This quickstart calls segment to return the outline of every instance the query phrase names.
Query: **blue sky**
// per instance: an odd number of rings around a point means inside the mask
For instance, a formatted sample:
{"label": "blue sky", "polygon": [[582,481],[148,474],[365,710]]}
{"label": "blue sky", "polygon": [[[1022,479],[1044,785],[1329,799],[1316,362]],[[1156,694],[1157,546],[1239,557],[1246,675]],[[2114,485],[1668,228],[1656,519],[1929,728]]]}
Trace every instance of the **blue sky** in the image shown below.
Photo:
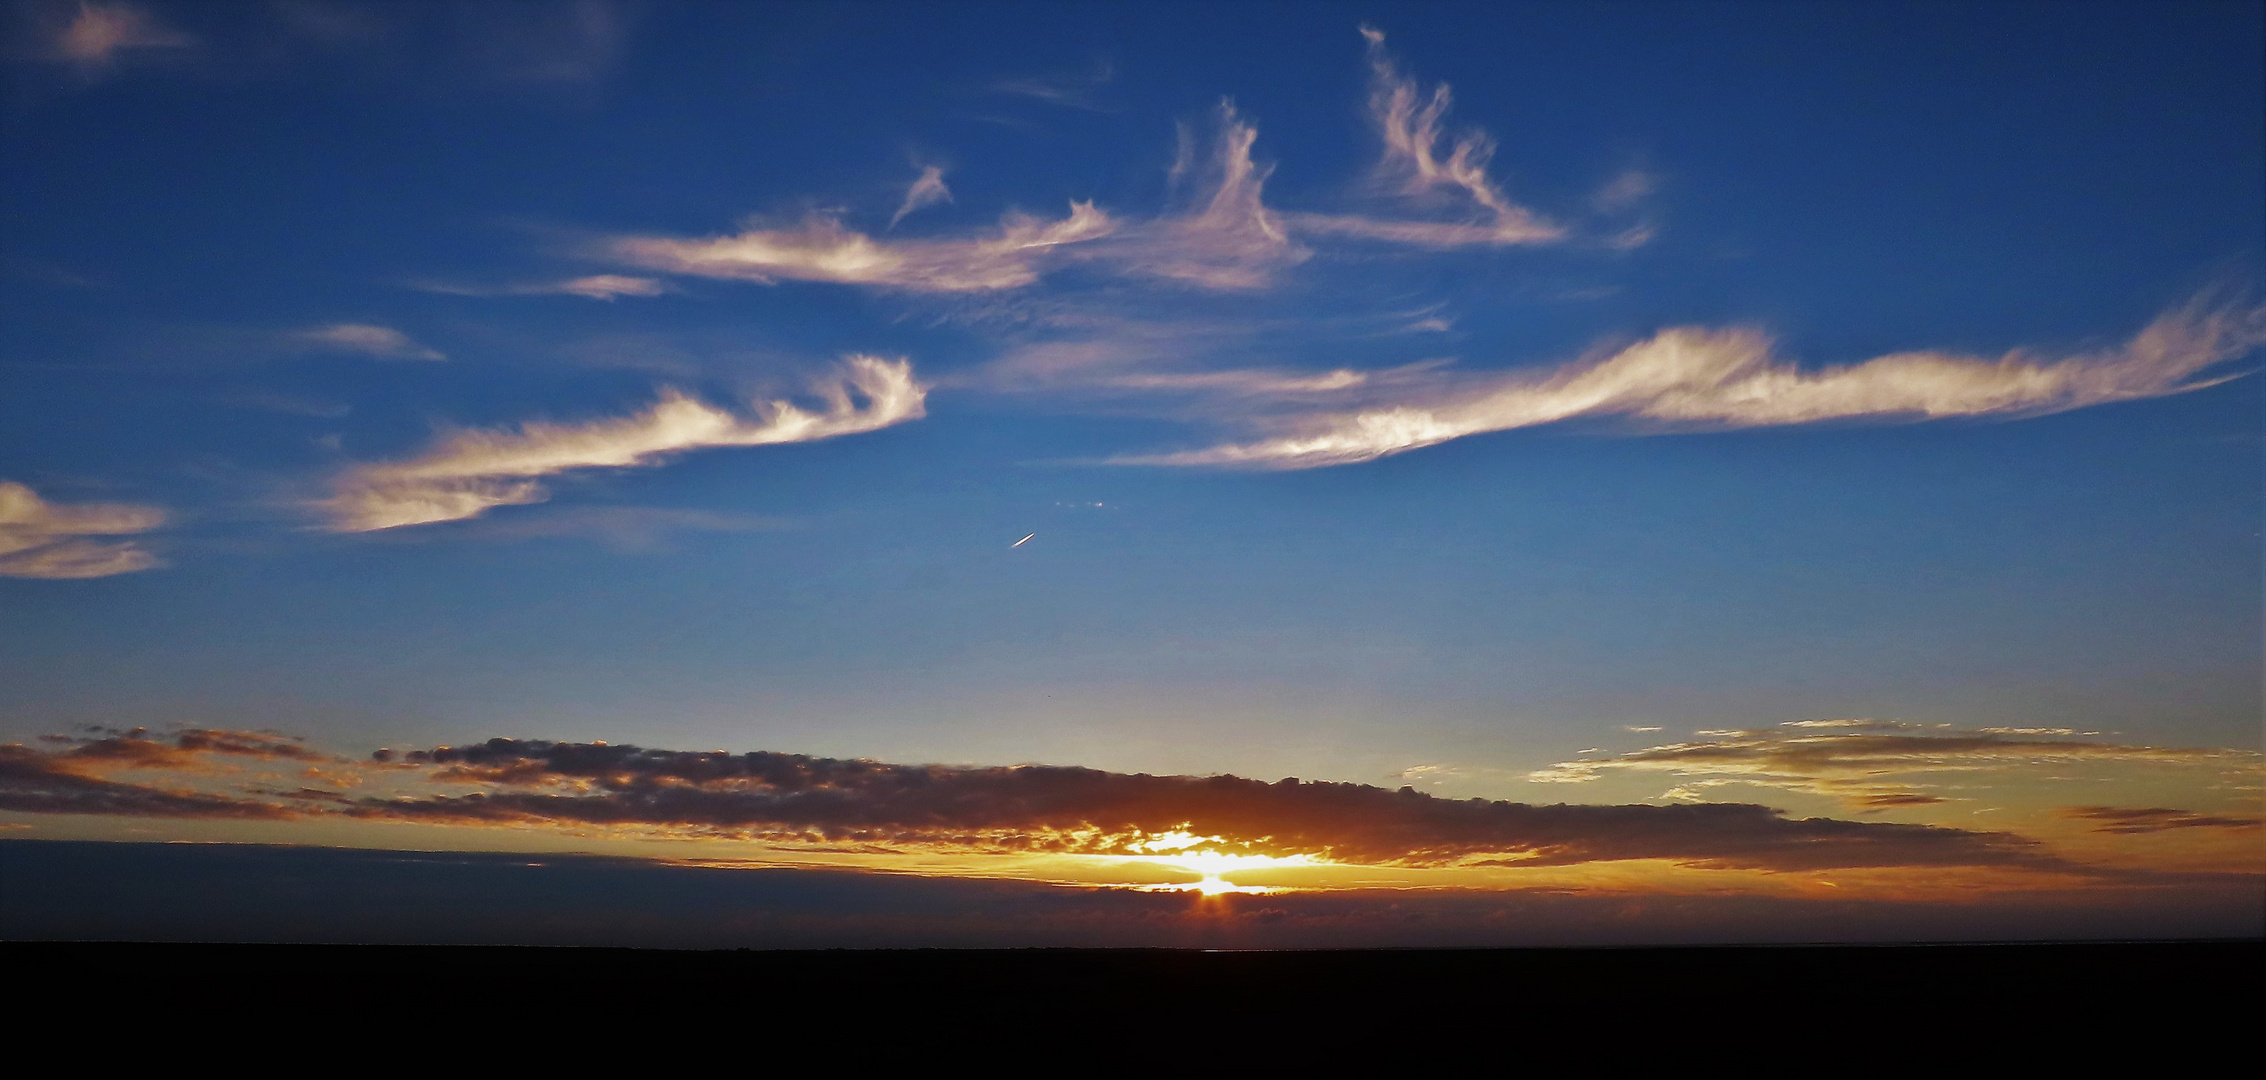
{"label": "blue sky", "polygon": [[[1395,782],[1416,766],[1446,794],[1539,799],[1524,776],[1583,750],[1822,717],[2112,732],[2134,744],[2256,749],[2260,709],[2260,258],[2266,250],[2266,134],[2256,5],[371,5],[141,5],[19,4],[1,133],[0,478],[27,491],[0,586],[0,735],[19,740],[79,724],[279,728],[349,751],[507,735],[878,758]],[[502,444],[564,463],[495,473]],[[1747,365],[1710,383],[1675,365]]]}

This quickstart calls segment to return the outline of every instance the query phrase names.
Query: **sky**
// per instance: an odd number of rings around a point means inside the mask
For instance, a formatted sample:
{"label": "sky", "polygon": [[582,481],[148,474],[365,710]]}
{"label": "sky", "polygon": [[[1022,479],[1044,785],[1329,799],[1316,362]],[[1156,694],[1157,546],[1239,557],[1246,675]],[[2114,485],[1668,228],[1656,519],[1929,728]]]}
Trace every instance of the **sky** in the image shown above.
{"label": "sky", "polygon": [[[1137,917],[1118,893],[1184,891],[1212,903],[1324,904],[1385,889],[1464,912],[1562,895],[1885,904],[1864,935],[2021,925],[2256,936],[2266,866],[2261,547],[2266,323],[2266,28],[2250,4],[1221,4],[67,3],[8,5],[0,132],[0,838],[583,854],[670,864],[1075,886],[1098,926]],[[1762,941],[1789,917],[1740,906],[1691,935]]]}

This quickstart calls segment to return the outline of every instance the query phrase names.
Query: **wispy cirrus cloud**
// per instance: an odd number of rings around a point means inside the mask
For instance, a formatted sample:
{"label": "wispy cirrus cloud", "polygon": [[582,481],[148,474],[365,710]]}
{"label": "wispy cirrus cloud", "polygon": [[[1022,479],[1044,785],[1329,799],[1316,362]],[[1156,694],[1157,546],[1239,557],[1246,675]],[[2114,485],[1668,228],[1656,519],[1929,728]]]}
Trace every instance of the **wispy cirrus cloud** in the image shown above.
{"label": "wispy cirrus cloud", "polygon": [[[650,271],[771,283],[786,280],[818,281],[926,293],[971,293],[1018,289],[1036,283],[1049,272],[1077,265],[1121,277],[1144,278],[1218,290],[1250,290],[1270,284],[1276,271],[1303,261],[1312,253],[1292,239],[1282,217],[1265,205],[1262,192],[1271,169],[1252,157],[1258,130],[1224,100],[1216,111],[1216,133],[1210,153],[1190,171],[1201,172],[1201,187],[1187,203],[1148,219],[1121,219],[1086,201],[1072,201],[1067,217],[1050,221],[1012,211],[989,233],[959,238],[880,239],[848,227],[837,213],[813,213],[792,226],[763,222],[734,235],[693,239],[650,236],[616,237],[598,246],[601,254]],[[922,203],[949,198],[948,193],[923,197],[922,181],[915,183],[891,225]],[[944,192],[940,171],[930,192]]]}
{"label": "wispy cirrus cloud", "polygon": [[54,579],[96,578],[150,569],[159,565],[157,557],[133,541],[96,540],[89,537],[125,536],[148,532],[165,524],[168,515],[155,506],[115,503],[57,504],[46,501],[25,484],[0,480],[0,576]]}
{"label": "wispy cirrus cloud", "polygon": [[121,2],[103,3],[82,0],[65,20],[58,20],[50,47],[56,57],[90,71],[101,71],[130,56],[156,50],[185,50],[198,46],[197,38],[166,24],[144,6]]}
{"label": "wispy cirrus cloud", "polygon": [[2158,747],[2105,741],[2096,733],[2080,733],[2067,729],[1951,729],[1888,720],[1795,721],[1772,728],[1699,732],[1693,741],[1669,743],[1607,756],[1560,762],[1529,775],[1533,781],[1583,784],[1612,774],[1661,773],[1681,780],[1666,797],[1698,799],[1704,790],[1737,783],[1831,797],[1862,811],[1947,802],[1939,793],[1944,775],[2000,773],[2042,765],[2123,765],[2212,769],[2253,775],[2266,768],[2266,756],[2254,750]]}
{"label": "wispy cirrus cloud", "polygon": [[813,411],[786,400],[754,404],[751,417],[714,406],[675,389],[666,389],[652,406],[631,416],[578,423],[530,422],[515,429],[462,431],[447,436],[427,452],[408,460],[360,464],[336,477],[331,496],[315,505],[336,532],[363,532],[476,517],[494,507],[539,502],[549,497],[542,478],[577,469],[648,467],[694,449],[806,442],[879,429],[923,416],[926,388],[915,380],[910,362],[854,354],[846,359],[838,375],[814,388],[823,406]]}
{"label": "wispy cirrus cloud", "polygon": [[1496,146],[1488,135],[1475,129],[1451,137],[1445,122],[1453,101],[1449,87],[1443,82],[1426,95],[1415,80],[1402,73],[1384,45],[1384,32],[1365,25],[1359,29],[1368,44],[1370,117],[1382,139],[1383,151],[1374,178],[1379,186],[1415,203],[1463,212],[1460,220],[1387,219],[1354,215],[1306,213],[1289,218],[1299,231],[1431,248],[1533,244],[1564,240],[1568,231],[1511,200],[1487,171]]}
{"label": "wispy cirrus cloud", "polygon": [[1095,92],[1115,78],[1115,65],[1106,59],[1101,59],[1085,70],[1000,79],[990,85],[991,92],[1030,99],[1054,105],[1091,111],[1108,111],[1095,101]]}
{"label": "wispy cirrus cloud", "polygon": [[1268,285],[1278,270],[1304,262],[1312,253],[1294,241],[1281,216],[1265,205],[1262,191],[1274,167],[1257,163],[1252,153],[1259,129],[1241,116],[1231,101],[1223,100],[1216,109],[1213,148],[1201,165],[1181,167],[1198,180],[1199,194],[1187,207],[1128,229],[1115,244],[1104,247],[1097,255],[1129,273],[1215,289],[1246,290]]}
{"label": "wispy cirrus cloud", "polygon": [[2200,299],[2162,315],[2119,347],[2050,359],[2019,348],[1994,359],[1932,351],[1891,354],[1844,366],[1807,370],[1776,355],[1769,337],[1750,329],[1673,328],[1604,356],[1579,360],[1540,373],[1523,371],[1428,388],[1400,402],[1285,420],[1286,432],[1267,439],[1184,452],[1121,457],[1119,463],[1293,469],[1358,463],[1471,435],[1590,417],[1623,417],[1671,427],[1756,427],[1854,419],[1917,420],[1957,417],[2038,415],[2105,403],[2165,396],[2215,384],[2203,371],[2266,345],[2266,307],[2213,306]]}
{"label": "wispy cirrus cloud", "polygon": [[955,293],[1018,288],[1038,280],[1044,267],[1066,246],[1095,240],[1115,232],[1117,222],[1090,202],[1072,202],[1068,216],[1051,222],[1017,212],[1004,216],[994,233],[976,238],[880,240],[847,227],[837,214],[815,213],[796,224],[777,226],[761,222],[737,234],[695,239],[647,236],[620,237],[602,244],[603,253],[641,268],[682,275],[743,280],[765,284],[795,280],[874,286],[917,292]]}
{"label": "wispy cirrus cloud", "polygon": [[892,229],[908,215],[924,207],[953,201],[953,196],[943,179],[943,169],[938,165],[923,166],[921,173],[909,187],[903,201],[890,219],[889,225]]}
{"label": "wispy cirrus cloud", "polygon": [[620,297],[655,297],[673,291],[667,283],[655,278],[613,274],[598,274],[572,278],[494,286],[468,285],[443,282],[417,282],[411,286],[425,292],[474,297],[567,295],[611,302]]}
{"label": "wispy cirrus cloud", "polygon": [[382,325],[358,323],[338,323],[298,331],[289,335],[290,341],[303,347],[328,351],[352,353],[383,359],[434,361],[447,360],[446,354],[418,342],[400,330]]}

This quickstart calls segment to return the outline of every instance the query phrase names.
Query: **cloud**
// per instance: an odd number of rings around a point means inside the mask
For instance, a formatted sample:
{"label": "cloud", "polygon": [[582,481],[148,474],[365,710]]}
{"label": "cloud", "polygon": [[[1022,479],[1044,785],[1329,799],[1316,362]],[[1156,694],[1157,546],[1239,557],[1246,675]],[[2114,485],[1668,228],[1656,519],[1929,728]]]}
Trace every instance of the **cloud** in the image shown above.
{"label": "cloud", "polygon": [[1642,201],[1658,188],[1658,178],[1641,169],[1630,169],[1621,173],[1599,190],[1592,198],[1592,205],[1602,211],[1620,211]]}
{"label": "cloud", "polygon": [[[1123,226],[1110,241],[1084,253],[1086,259],[1125,274],[1226,291],[1254,290],[1270,284],[1277,271],[1304,261],[1313,253],[1293,240],[1282,218],[1263,203],[1263,188],[1274,167],[1256,162],[1252,152],[1259,133],[1255,125],[1241,117],[1231,100],[1223,99],[1215,110],[1215,131],[1210,154],[1200,163],[1176,162],[1176,172],[1199,183],[1193,199],[1148,221]],[[1192,144],[1183,128],[1184,153],[1192,153]]]}
{"label": "cloud", "polygon": [[1133,855],[1156,849],[1159,838],[1192,835],[1205,849],[1238,854],[1311,855],[1364,864],[1434,865],[1476,860],[1543,866],[1626,859],[1667,859],[1703,868],[1797,869],[1864,866],[2031,865],[2044,858],[2020,837],[1931,827],[1788,818],[1766,807],[1741,804],[1682,806],[1541,806],[1480,800],[1453,801],[1359,784],[1115,773],[1060,766],[972,767],[917,766],[772,753],[678,752],[617,745],[497,739],[478,745],[376,755],[379,762],[427,766],[431,783],[484,787],[470,794],[359,800],[341,812],[363,817],[437,823],[638,826],[779,842]]}
{"label": "cloud", "polygon": [[904,217],[921,208],[939,203],[949,203],[953,201],[953,196],[943,180],[943,171],[940,166],[924,166],[920,175],[910,186],[903,201],[891,219],[889,225],[892,230]]}
{"label": "cloud", "polygon": [[79,772],[70,759],[12,744],[0,745],[0,810],[35,813],[87,814],[130,817],[283,819],[300,816],[284,807],[230,796],[113,781]]}
{"label": "cloud", "polygon": [[1768,337],[1750,329],[1673,328],[1600,358],[1575,361],[1543,373],[1516,372],[1354,412],[1313,414],[1290,422],[1288,433],[1272,438],[1187,452],[1121,457],[1118,463],[1294,469],[1357,463],[1474,434],[1547,424],[1584,416],[1622,416],[1673,428],[1738,428],[1852,419],[1915,420],[1968,416],[2029,416],[2183,392],[2225,381],[2197,376],[2211,366],[2244,356],[2266,341],[2266,307],[2212,307],[2201,299],[2158,318],[2120,347],[2050,360],[2019,349],[1994,359],[1930,351],[1892,354],[1849,365],[1809,371],[1776,357]]}
{"label": "cloud", "polygon": [[411,286],[422,291],[451,295],[484,297],[499,296],[570,295],[611,302],[621,296],[652,297],[673,291],[667,283],[653,278],[611,274],[599,274],[568,279],[498,286],[465,285],[437,282],[418,282]]}
{"label": "cloud", "polygon": [[1699,741],[1669,743],[1602,758],[1561,762],[1529,775],[1536,782],[1583,783],[1614,773],[1654,772],[1691,780],[1668,794],[1693,799],[1706,789],[1731,784],[1756,785],[1831,797],[1863,810],[1945,801],[1923,790],[1937,785],[1921,778],[1941,773],[1988,773],[2046,764],[2113,764],[2207,768],[2256,772],[2266,756],[2252,750],[2167,748],[1944,728],[1923,728],[1890,720],[1795,721],[1773,729],[1699,732]]}
{"label": "cloud", "polygon": [[[1122,221],[1089,202],[1072,201],[1067,218],[1050,221],[1010,212],[991,233],[970,238],[882,240],[847,227],[837,213],[814,213],[793,226],[780,227],[761,222],[735,235],[693,239],[650,236],[617,237],[600,245],[601,253],[647,270],[772,284],[782,280],[820,281],[928,293],[968,293],[1017,289],[1036,283],[1048,272],[1074,265],[1212,289],[1236,291],[1265,287],[1280,269],[1305,261],[1312,253],[1293,240],[1283,218],[1265,205],[1261,194],[1272,168],[1255,162],[1252,153],[1258,130],[1223,99],[1216,112],[1216,136],[1205,164],[1185,166],[1203,180],[1200,190],[1185,204],[1147,220]],[[921,205],[950,198],[933,166],[914,184],[890,225]]]}
{"label": "cloud", "polygon": [[610,550],[626,553],[657,550],[672,535],[695,532],[712,533],[743,533],[776,530],[790,525],[782,519],[757,515],[659,507],[621,506],[580,506],[537,514],[523,514],[504,519],[487,519],[467,532],[473,537],[503,541],[570,536],[591,538]]}
{"label": "cloud", "polygon": [[1567,231],[1512,201],[1486,173],[1496,145],[1484,132],[1473,130],[1451,138],[1443,127],[1453,100],[1448,86],[1440,83],[1426,96],[1414,80],[1402,74],[1384,46],[1384,33],[1365,25],[1359,29],[1368,43],[1370,119],[1381,135],[1383,150],[1373,179],[1379,186],[1422,205],[1443,205],[1464,211],[1463,221],[1402,220],[1314,213],[1291,215],[1291,225],[1303,232],[1434,248],[1517,245],[1558,241]]}
{"label": "cloud", "polygon": [[298,739],[267,732],[190,728],[155,737],[145,728],[125,730],[97,729],[91,738],[47,737],[68,748],[56,751],[40,751],[17,744],[0,745],[0,810],[141,817],[285,819],[302,815],[284,807],[228,794],[111,780],[103,774],[121,772],[210,773],[215,756],[263,761],[336,762],[334,757],[307,748]]}
{"label": "cloud", "polygon": [[300,331],[291,335],[292,340],[306,346],[331,351],[357,353],[382,359],[399,359],[437,361],[448,359],[445,354],[420,344],[399,330],[384,326],[368,324],[341,323]]}
{"label": "cloud", "polygon": [[1055,105],[1092,111],[1109,111],[1094,102],[1093,93],[1115,77],[1114,65],[1104,58],[1086,71],[1005,79],[991,84],[991,92],[1028,98]]}
{"label": "cloud", "polygon": [[2208,815],[2168,808],[2124,808],[2105,806],[2064,807],[2059,813],[2063,817],[2094,822],[2095,831],[2119,834],[2143,834],[2189,828],[2257,829],[2263,824],[2260,818]]}
{"label": "cloud", "polygon": [[240,408],[253,409],[290,415],[324,419],[337,419],[348,415],[353,411],[350,405],[302,397],[259,388],[245,388],[218,395],[214,399],[217,403]]}
{"label": "cloud", "polygon": [[[540,827],[757,842],[786,850],[904,854],[1253,855],[1358,865],[1551,867],[1630,860],[1661,860],[1696,869],[1782,871],[1865,868],[1997,867],[2122,880],[2132,873],[2069,863],[2020,835],[1924,825],[1799,817],[1755,804],[1694,802],[1666,805],[1545,805],[1442,797],[1363,784],[1116,773],[1077,767],[912,765],[778,753],[685,752],[614,744],[501,738],[471,745],[377,752],[357,767],[274,733],[187,729],[160,736],[136,729],[48,739],[60,749],[0,748],[0,810],[121,815],[349,819],[474,827]],[[1744,732],[1717,745],[1713,771],[1766,758],[1765,772],[1850,776],[1887,773],[1916,760],[1938,768],[2075,754],[2156,760],[2232,761],[2249,752],[2160,750],[2027,742],[1994,737]],[[2166,810],[2081,807],[2063,811],[2117,829],[2254,826],[2256,822]],[[300,763],[327,788],[269,789],[273,773],[247,773],[231,759]],[[1852,801],[1897,806],[1931,797],[1851,790]],[[121,781],[118,774],[168,773],[202,789]],[[365,780],[382,780],[383,795],[351,795]],[[1599,760],[1557,767],[1614,768]]]}
{"label": "cloud", "polygon": [[189,49],[197,44],[196,38],[165,25],[146,9],[133,4],[80,2],[74,17],[61,27],[52,44],[55,55],[84,68],[97,69],[109,67],[126,54],[147,50]]}
{"label": "cloud", "polygon": [[339,758],[307,748],[301,738],[269,732],[198,728],[181,728],[156,737],[146,727],[127,729],[94,728],[88,737],[48,736],[47,740],[71,747],[57,756],[80,766],[92,765],[129,770],[185,770],[195,768],[212,756],[312,762],[335,762]]}
{"label": "cloud", "polygon": [[574,0],[570,2],[532,5],[459,5],[460,30],[474,57],[491,66],[497,76],[507,81],[552,84],[589,82],[607,75],[618,63],[628,31],[621,6],[604,0]]}
{"label": "cloud", "polygon": [[819,212],[788,228],[753,227],[734,235],[707,238],[623,237],[606,242],[603,251],[633,265],[662,272],[772,284],[784,279],[878,286],[916,292],[966,292],[1017,288],[1038,280],[1042,266],[1064,246],[1095,240],[1116,230],[1114,221],[1090,202],[1072,202],[1067,218],[1049,222],[1016,212],[1003,216],[995,234],[974,239],[881,241],[845,227],[837,216]]}
{"label": "cloud", "polygon": [[157,558],[132,541],[96,541],[85,537],[139,534],[159,527],[166,522],[166,512],[154,507],[129,504],[89,504],[59,505],[42,500],[28,485],[0,480],[0,576],[55,579],[94,578],[134,572],[159,566]]}
{"label": "cloud", "polygon": [[572,424],[529,422],[514,430],[471,430],[452,434],[424,454],[408,460],[357,465],[336,478],[332,496],[318,505],[335,531],[359,532],[477,517],[493,506],[538,503],[549,496],[539,478],[577,469],[647,467],[691,449],[803,442],[874,430],[923,416],[926,388],[914,380],[910,362],[853,354],[836,377],[816,388],[824,407],[812,412],[785,400],[756,404],[751,419],[668,388],[654,405],[632,416]]}

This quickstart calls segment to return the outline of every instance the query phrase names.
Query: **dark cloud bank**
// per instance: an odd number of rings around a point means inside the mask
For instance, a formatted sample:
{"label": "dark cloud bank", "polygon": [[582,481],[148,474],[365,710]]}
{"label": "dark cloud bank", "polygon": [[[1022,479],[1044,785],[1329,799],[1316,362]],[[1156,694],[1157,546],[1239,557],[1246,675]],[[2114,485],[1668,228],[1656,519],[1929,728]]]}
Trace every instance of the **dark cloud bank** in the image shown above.
{"label": "dark cloud bank", "polygon": [[1145,837],[1176,830],[1223,838],[1211,849],[1267,855],[1320,854],[1346,862],[1429,866],[1493,855],[1536,866],[1660,857],[1706,868],[1804,869],[1883,866],[2036,865],[2051,861],[2021,837],[1923,826],[1789,818],[1770,808],[1752,804],[1542,806],[1476,799],[1457,801],[1360,784],[1114,773],[1061,766],[966,768],[902,765],[774,753],[681,752],[609,745],[498,739],[383,758],[433,766],[433,780],[484,784],[493,789],[464,795],[347,802],[338,811],[352,815],[443,822],[661,826],[833,843],[1131,854]]}
{"label": "dark cloud bank", "polygon": [[2161,938],[2256,938],[2262,931],[2256,882],[2204,884],[2178,890],[2023,894],[1959,904],[1784,899],[1752,896],[1599,896],[1544,890],[1380,890],[1207,898],[1044,884],[812,870],[707,868],[599,856],[396,852],[273,846],[0,841],[0,938],[15,940],[239,941],[603,945],[685,948],[1079,947],[1298,948]]}
{"label": "dark cloud bank", "polygon": [[290,762],[330,760],[289,740],[259,734],[191,730],[160,738],[138,730],[69,742],[56,751],[0,746],[0,809],[45,813],[264,819],[335,816],[441,824],[648,827],[674,832],[862,848],[1132,854],[1155,835],[1178,830],[1218,839],[1206,849],[1265,855],[1313,854],[1344,862],[1417,866],[1500,861],[1545,867],[1628,859],[1665,859],[1707,869],[1801,870],[1870,867],[1988,866],[2069,869],[2031,841],[2014,835],[1917,825],[1791,817],[1755,804],[1631,805],[1535,805],[1477,799],[1459,801],[1359,784],[1116,773],[1063,766],[969,767],[920,766],[775,753],[678,752],[621,745],[498,739],[470,746],[378,754],[370,766],[438,789],[395,798],[352,797],[332,790],[250,790],[228,795],[112,780],[105,771],[206,771],[212,757],[231,756]]}

